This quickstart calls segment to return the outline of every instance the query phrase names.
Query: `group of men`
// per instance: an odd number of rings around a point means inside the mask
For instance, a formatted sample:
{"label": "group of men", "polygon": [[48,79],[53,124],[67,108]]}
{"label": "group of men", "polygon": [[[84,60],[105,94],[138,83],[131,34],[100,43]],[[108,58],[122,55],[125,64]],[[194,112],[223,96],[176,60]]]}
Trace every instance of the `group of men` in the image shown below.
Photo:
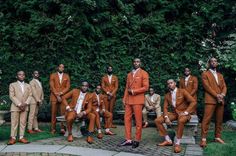
{"label": "group of men", "polygon": [[[145,70],[141,69],[141,61],[138,57],[133,60],[133,69],[127,76],[123,100],[125,111],[124,119],[125,127],[125,140],[118,145],[123,146],[132,146],[132,148],[138,147],[141,140],[142,132],[142,128],[148,127],[147,112],[151,111],[155,111],[157,115],[155,122],[161,136],[164,136],[165,140],[157,146],[171,146],[173,143],[166,130],[164,124],[171,125],[172,120],[178,120],[178,125],[176,134],[177,139],[174,145],[174,152],[178,153],[181,152],[180,142],[183,134],[184,126],[190,119],[192,114],[196,114],[197,102],[198,78],[191,75],[190,68],[185,68],[184,77],[180,79],[179,88],[177,87],[174,79],[167,80],[167,86],[169,90],[166,94],[164,99],[163,114],[161,114],[160,99],[160,95],[156,94],[151,86],[149,89],[149,75]],[[117,128],[113,124],[113,110],[116,99],[116,95],[118,88],[118,78],[112,72],[112,66],[107,67],[107,74],[102,77],[101,84],[97,85],[93,93],[88,92],[89,82],[83,81],[80,88],[73,89],[69,92],[70,86],[70,78],[68,74],[64,73],[64,65],[60,64],[57,69],[57,72],[50,75],[50,89],[51,93],[50,97],[51,109],[51,119],[52,127],[51,132],[56,134],[56,115],[59,108],[61,115],[65,115],[67,126],[68,135],[67,139],[69,142],[73,141],[72,128],[73,123],[76,119],[89,121],[87,142],[92,143],[93,139],[91,134],[95,131],[95,125],[98,133],[97,137],[101,140],[103,136],[101,128],[100,116],[103,116],[105,120],[105,135],[115,135],[109,128]],[[41,132],[37,124],[37,118],[38,106],[42,105],[43,97],[42,85],[39,80],[39,75],[36,70],[33,74],[33,79],[28,86],[24,81],[25,75],[23,71],[17,72],[17,82],[10,84],[10,97],[12,101],[11,112],[11,138],[8,144],[14,144],[16,140],[18,124],[20,121],[20,127],[19,142],[29,143],[24,137],[28,108],[30,104],[30,109],[28,125],[28,133]],[[202,137],[200,147],[207,147],[206,138],[210,121],[214,112],[216,112],[215,141],[224,144],[224,142],[221,138],[222,125],[224,108],[224,99],[227,89],[223,76],[216,70],[218,63],[216,58],[212,57],[209,61],[209,69],[202,74],[202,81],[205,92],[205,107],[204,116],[202,122]],[[136,128],[135,139],[132,139],[131,128],[132,130],[132,117],[134,113]],[[60,132],[65,135],[66,128],[62,122]],[[144,96],[148,89],[150,94]],[[172,112],[168,111],[171,106]]]}

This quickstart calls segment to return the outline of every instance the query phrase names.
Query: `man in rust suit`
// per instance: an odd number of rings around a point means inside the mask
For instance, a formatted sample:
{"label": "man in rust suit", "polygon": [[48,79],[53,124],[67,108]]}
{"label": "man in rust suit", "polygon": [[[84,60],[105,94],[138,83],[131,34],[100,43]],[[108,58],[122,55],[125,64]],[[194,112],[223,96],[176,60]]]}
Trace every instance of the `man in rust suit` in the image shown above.
{"label": "man in rust suit", "polygon": [[[125,138],[126,140],[119,145],[122,146],[131,146],[132,144],[132,148],[137,148],[139,145],[140,140],[141,142],[142,128],[142,109],[144,105],[145,99],[145,92],[148,90],[149,86],[149,74],[144,70],[140,68],[141,64],[141,60],[139,58],[135,58],[133,61],[133,70],[129,73],[128,73],[125,90],[124,94],[123,101],[125,108],[124,123],[125,121]],[[135,117],[136,129],[135,139],[136,140],[132,141],[132,136],[131,132],[132,126],[132,117],[133,113]]]}
{"label": "man in rust suit", "polygon": [[215,113],[216,117],[215,118],[215,141],[222,144],[225,144],[221,137],[222,126],[224,110],[224,106],[225,102],[224,99],[226,95],[227,89],[225,81],[223,75],[219,73],[216,69],[218,65],[217,59],[213,57],[208,61],[209,68],[208,70],[202,73],[202,80],[203,86],[205,90],[205,106],[201,129],[202,129],[201,133],[202,137],[200,144],[201,147],[206,147],[207,145],[206,139],[210,122],[213,114]]}
{"label": "man in rust suit", "polygon": [[184,77],[181,78],[179,82],[179,88],[184,89],[196,100],[194,101],[197,101],[197,97],[198,85],[198,80],[196,76],[191,75],[191,71],[190,69],[186,67],[184,71]]}
{"label": "man in rust suit", "polygon": [[99,84],[96,88],[94,93],[92,93],[92,98],[91,96],[92,104],[92,114],[93,112],[96,116],[96,124],[98,131],[98,136],[96,136],[100,139],[102,139],[103,135],[102,135],[100,119],[100,116],[104,116],[105,120],[105,135],[114,135],[114,133],[108,128],[111,128],[112,124],[112,114],[108,111],[106,110],[104,100],[104,95],[101,94],[101,87]]}
{"label": "man in rust suit", "polygon": [[[62,103],[61,104],[63,95],[67,93],[69,91],[70,87],[70,78],[68,74],[64,73],[64,66],[65,65],[61,64],[57,67],[57,72],[50,75],[50,88],[51,94],[50,94],[51,112],[51,133],[54,134],[56,133],[56,117],[58,109],[60,109],[60,114],[63,115],[65,114],[65,107]],[[62,121],[61,126],[61,134],[65,135],[65,127]]]}
{"label": "man in rust suit", "polygon": [[[102,77],[101,84],[102,89],[105,94],[105,98],[104,99],[106,110],[113,114],[113,111],[116,100],[116,95],[118,88],[118,80],[117,76],[113,74],[113,71],[112,66],[108,66],[107,69],[107,74]],[[113,125],[113,118],[112,121],[112,128],[117,128],[115,127],[117,126]]]}
{"label": "man in rust suit", "polygon": [[[176,120],[178,121],[178,125],[176,134],[177,138],[174,148],[174,152],[177,153],[181,152],[181,149],[180,142],[183,134],[184,126],[190,119],[192,117],[189,115],[195,111],[196,104],[197,104],[195,100],[186,90],[177,88],[176,83],[173,79],[168,79],[167,83],[169,90],[169,91],[165,96],[164,100],[163,115],[155,120],[156,125],[159,130],[160,135],[165,137],[165,141],[157,145],[160,146],[170,146],[173,144],[172,141],[167,133],[167,131],[164,126],[163,124],[165,123],[170,126],[172,121]],[[172,108],[173,112],[168,112],[169,105]]]}
{"label": "man in rust suit", "polygon": [[[66,112],[65,117],[67,123],[68,137],[67,139],[69,143],[73,141],[72,128],[73,123],[77,117],[79,119],[84,119],[84,118],[89,120],[89,125],[88,129],[89,133],[88,134],[87,141],[90,145],[93,141],[92,134],[94,131],[95,119],[95,115],[91,112],[92,110],[92,108],[91,93],[87,93],[89,85],[87,81],[83,81],[80,89],[74,89],[63,96],[62,101],[63,99],[63,103],[66,108]],[[67,102],[68,99],[71,99],[70,103]]]}

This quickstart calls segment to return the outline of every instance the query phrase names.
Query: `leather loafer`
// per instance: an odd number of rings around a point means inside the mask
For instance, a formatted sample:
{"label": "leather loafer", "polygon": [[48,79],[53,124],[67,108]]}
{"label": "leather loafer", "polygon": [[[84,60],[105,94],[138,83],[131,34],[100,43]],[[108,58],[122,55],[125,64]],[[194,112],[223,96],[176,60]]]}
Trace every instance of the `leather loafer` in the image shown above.
{"label": "leather loafer", "polygon": [[16,143],[16,139],[10,138],[9,143],[8,141],[7,145],[12,145]]}
{"label": "leather loafer", "polygon": [[121,144],[120,142],[120,146],[132,146],[133,142],[132,144],[132,141],[125,140],[125,142],[124,140]]}
{"label": "leather loafer", "polygon": [[103,138],[103,134],[102,133],[98,133],[97,137],[98,139],[102,139]]}
{"label": "leather loafer", "polygon": [[71,133],[70,136],[69,134],[67,138],[68,142],[73,142],[73,137]]}
{"label": "leather loafer", "polygon": [[133,141],[132,146],[132,148],[137,148],[139,146],[139,142],[137,141]]}
{"label": "leather loafer", "polygon": [[172,146],[174,144],[171,142],[165,141],[161,143],[156,146]]}
{"label": "leather loafer", "polygon": [[215,142],[223,144],[225,144],[225,143],[221,138],[217,138],[216,140],[215,138]]}
{"label": "leather loafer", "polygon": [[175,153],[180,153],[181,151],[181,146],[176,144],[175,143],[174,150]]}
{"label": "leather loafer", "polygon": [[93,142],[93,138],[90,136],[87,137],[87,142],[90,144],[94,143]]}
{"label": "leather loafer", "polygon": [[19,138],[18,142],[25,144],[31,143],[26,139],[24,138],[20,139]]}
{"label": "leather loafer", "polygon": [[202,140],[200,143],[200,147],[205,148],[207,146],[207,142]]}

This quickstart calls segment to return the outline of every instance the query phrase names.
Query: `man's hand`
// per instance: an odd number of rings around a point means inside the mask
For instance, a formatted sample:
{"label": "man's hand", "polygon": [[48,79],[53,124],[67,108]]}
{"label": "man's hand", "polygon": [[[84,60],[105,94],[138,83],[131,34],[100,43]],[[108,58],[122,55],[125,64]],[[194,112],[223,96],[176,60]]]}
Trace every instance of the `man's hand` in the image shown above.
{"label": "man's hand", "polygon": [[224,98],[224,96],[220,94],[217,94],[217,101],[218,103],[222,103]]}
{"label": "man's hand", "polygon": [[133,93],[132,89],[129,88],[128,91],[129,94],[132,95],[133,95]]}
{"label": "man's hand", "polygon": [[26,108],[27,104],[25,103],[24,103],[20,105],[19,108],[22,112],[24,112]]}
{"label": "man's hand", "polygon": [[165,122],[167,125],[171,125],[172,123],[168,117],[169,116],[165,117]]}
{"label": "man's hand", "polygon": [[185,111],[186,112],[181,112],[177,115],[181,116],[185,116],[189,114],[189,113]]}
{"label": "man's hand", "polygon": [[57,96],[57,100],[59,103],[62,102],[62,98],[59,96]]}

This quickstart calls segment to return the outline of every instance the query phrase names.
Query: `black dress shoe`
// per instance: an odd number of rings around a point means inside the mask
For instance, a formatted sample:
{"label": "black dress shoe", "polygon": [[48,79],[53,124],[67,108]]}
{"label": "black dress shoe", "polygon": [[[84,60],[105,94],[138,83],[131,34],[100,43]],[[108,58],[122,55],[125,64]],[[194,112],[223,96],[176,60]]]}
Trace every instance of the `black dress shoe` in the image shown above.
{"label": "black dress shoe", "polygon": [[137,148],[139,146],[139,142],[137,141],[133,141],[132,148]]}
{"label": "black dress shoe", "polygon": [[127,140],[123,141],[119,146],[132,146],[132,141],[130,142]]}

